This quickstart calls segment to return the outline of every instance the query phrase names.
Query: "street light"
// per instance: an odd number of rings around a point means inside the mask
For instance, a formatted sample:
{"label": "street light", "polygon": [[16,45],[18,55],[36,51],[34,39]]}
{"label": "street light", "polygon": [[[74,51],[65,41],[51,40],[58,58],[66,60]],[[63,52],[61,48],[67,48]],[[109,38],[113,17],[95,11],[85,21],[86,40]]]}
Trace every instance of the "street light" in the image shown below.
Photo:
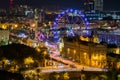
{"label": "street light", "polygon": [[36,25],[35,23],[34,23],[30,26],[34,28]]}

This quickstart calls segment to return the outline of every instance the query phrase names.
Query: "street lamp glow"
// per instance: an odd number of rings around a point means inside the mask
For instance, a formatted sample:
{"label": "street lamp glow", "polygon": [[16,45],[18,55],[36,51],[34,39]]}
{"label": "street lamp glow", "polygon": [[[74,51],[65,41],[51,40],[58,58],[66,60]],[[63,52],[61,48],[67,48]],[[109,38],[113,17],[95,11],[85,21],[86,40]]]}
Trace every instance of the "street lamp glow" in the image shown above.
{"label": "street lamp glow", "polygon": [[15,28],[19,27],[17,26],[19,25],[15,24]]}
{"label": "street lamp glow", "polygon": [[34,23],[30,26],[35,27],[37,25]]}

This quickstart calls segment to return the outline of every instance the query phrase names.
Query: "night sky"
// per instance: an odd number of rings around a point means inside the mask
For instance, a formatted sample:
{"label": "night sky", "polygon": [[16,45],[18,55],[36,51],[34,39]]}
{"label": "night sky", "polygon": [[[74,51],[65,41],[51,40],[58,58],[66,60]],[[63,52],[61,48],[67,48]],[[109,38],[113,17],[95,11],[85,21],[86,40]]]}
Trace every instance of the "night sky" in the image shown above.
{"label": "night sky", "polygon": [[[14,4],[25,4],[30,5],[36,7],[42,7],[40,6],[44,7],[48,6],[47,7],[49,6],[52,7],[67,8],[73,8],[80,9],[84,9],[83,4],[84,0],[13,0],[14,2]],[[104,10],[120,10],[120,6],[119,3],[120,5],[120,0],[104,0]],[[3,7],[8,8],[9,6],[9,0],[0,0],[0,8],[5,8]]]}

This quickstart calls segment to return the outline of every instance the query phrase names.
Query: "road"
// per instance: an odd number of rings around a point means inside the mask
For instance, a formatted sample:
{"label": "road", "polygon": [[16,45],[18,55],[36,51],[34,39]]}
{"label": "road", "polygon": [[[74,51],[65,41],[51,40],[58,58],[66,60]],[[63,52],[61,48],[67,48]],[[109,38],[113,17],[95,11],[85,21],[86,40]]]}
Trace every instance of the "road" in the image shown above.
{"label": "road", "polygon": [[[69,60],[64,59],[59,57],[57,57],[53,56],[55,57],[51,56],[51,58],[55,59],[55,60],[63,62],[64,63],[69,65],[66,67],[65,66],[61,67],[48,68],[44,68],[43,67],[42,72],[46,72],[44,73],[49,72],[56,72],[69,71],[83,71],[81,70],[88,71],[106,71],[106,69],[101,68],[97,68],[86,66],[81,65],[77,63],[73,62]],[[72,68],[72,66],[73,66],[73,67]]]}
{"label": "road", "polygon": [[[63,67],[57,67],[55,68],[55,66],[53,64],[54,68],[51,69],[51,68],[45,68],[42,70],[42,72],[81,71],[81,70],[84,70],[84,71],[106,71],[106,69],[103,69],[103,68],[94,68],[94,67],[89,67],[89,66],[80,65],[79,63],[75,62],[65,59],[64,58],[60,57],[60,53],[57,47],[55,47],[55,45],[53,45],[52,46],[48,44],[47,46],[48,48],[51,47],[50,49],[53,49],[54,48],[54,50],[50,50],[50,52],[52,52],[52,54],[51,53],[49,53],[50,55],[50,58],[58,61],[68,65],[67,67],[65,65]],[[53,48],[52,47],[53,46]],[[54,51],[55,50],[55,51]]]}
{"label": "road", "polygon": [[[42,68],[42,72],[55,72],[68,71],[82,71],[80,70],[89,71],[108,71],[106,69],[100,68],[96,68],[87,66],[81,65],[78,63],[65,59],[61,57],[60,58],[60,53],[56,45],[55,43],[55,45],[47,44],[47,46],[45,46],[51,50],[49,50],[50,54],[49,52],[50,56],[51,57],[49,58],[54,59],[60,62],[64,63],[68,65],[67,68],[65,65],[56,67],[54,65],[52,66],[40,68],[41,70]],[[17,37],[19,37],[13,34],[11,34],[9,35],[13,35]],[[52,51],[52,55],[51,53]]]}

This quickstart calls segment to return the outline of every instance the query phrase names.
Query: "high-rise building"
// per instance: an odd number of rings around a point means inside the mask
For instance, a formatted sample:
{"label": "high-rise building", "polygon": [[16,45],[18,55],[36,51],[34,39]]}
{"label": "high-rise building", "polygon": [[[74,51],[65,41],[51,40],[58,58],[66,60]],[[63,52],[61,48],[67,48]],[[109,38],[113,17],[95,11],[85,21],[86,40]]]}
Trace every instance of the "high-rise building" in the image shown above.
{"label": "high-rise building", "polygon": [[95,2],[94,6],[94,10],[103,11],[103,0],[94,0],[94,4]]}
{"label": "high-rise building", "polygon": [[0,45],[7,45],[9,41],[9,30],[0,29]]}
{"label": "high-rise building", "polygon": [[89,11],[94,10],[94,0],[85,0],[84,4],[85,8],[85,11]]}
{"label": "high-rise building", "polygon": [[92,10],[97,11],[103,11],[103,0],[85,0],[84,4],[85,8],[85,11],[94,11]]}
{"label": "high-rise building", "polygon": [[13,5],[13,0],[9,0],[10,7],[14,6]]}

